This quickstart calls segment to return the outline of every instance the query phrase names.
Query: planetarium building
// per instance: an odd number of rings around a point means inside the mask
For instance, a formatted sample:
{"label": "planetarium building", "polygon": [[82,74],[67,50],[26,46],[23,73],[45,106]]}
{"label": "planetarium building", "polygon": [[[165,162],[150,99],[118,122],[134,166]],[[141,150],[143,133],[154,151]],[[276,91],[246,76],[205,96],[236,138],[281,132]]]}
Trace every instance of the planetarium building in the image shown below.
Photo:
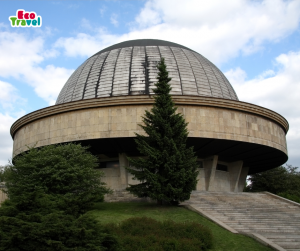
{"label": "planetarium building", "polygon": [[63,87],[58,97],[55,105],[29,113],[16,121],[11,128],[11,134],[14,140],[13,157],[26,150],[28,146],[42,147],[46,145],[73,142],[91,146],[89,150],[99,158],[99,169],[105,173],[105,181],[112,189],[121,190],[136,182],[124,167],[128,165],[126,156],[139,157],[134,140],[135,133],[144,134],[139,125],[146,110],[150,110],[154,102],[152,89],[157,80],[157,63],[164,57],[171,80],[173,102],[188,123],[189,135],[187,145],[193,146],[198,158],[199,172],[197,190],[238,192],[242,191],[248,174],[252,174],[274,168],[286,162],[287,156],[286,134],[288,130],[288,123],[285,118],[273,111],[256,105],[239,101],[236,93],[224,74],[212,63],[197,52],[178,44],[161,40],[144,39],[123,42],[104,49],[89,58],[75,70]]}

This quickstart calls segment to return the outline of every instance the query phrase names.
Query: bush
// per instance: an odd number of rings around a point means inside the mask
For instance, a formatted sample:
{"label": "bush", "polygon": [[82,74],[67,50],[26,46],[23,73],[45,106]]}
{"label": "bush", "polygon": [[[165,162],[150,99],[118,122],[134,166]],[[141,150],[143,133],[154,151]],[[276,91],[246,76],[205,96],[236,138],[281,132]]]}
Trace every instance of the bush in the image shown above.
{"label": "bush", "polygon": [[145,217],[138,217],[134,218],[131,218],[118,225],[114,224],[108,224],[107,227],[108,231],[118,236],[120,244],[123,248],[124,251],[131,250],[160,251],[158,250],[166,251],[170,250],[175,251],[192,251],[207,250],[212,247],[212,235],[209,229],[197,223],[177,223],[170,221],[159,222],[153,219]]}
{"label": "bush", "polygon": [[[13,159],[14,164],[7,167],[3,175],[6,186],[6,191],[9,199],[17,203],[27,199],[23,197],[38,191],[43,194],[51,195],[55,197],[58,206],[69,214],[80,215],[90,209],[94,202],[103,200],[104,194],[109,192],[105,185],[101,180],[103,173],[93,168],[98,167],[97,158],[87,151],[87,148],[80,145],[72,144],[64,145],[51,145],[43,147],[39,149],[35,148],[30,148],[28,152],[21,154]],[[30,204],[27,205],[29,210]]]}
{"label": "bush", "polygon": [[4,216],[0,217],[0,251],[16,250],[21,251],[71,251],[75,250],[78,251],[117,250],[118,244],[115,238],[109,234],[92,218],[86,215],[76,218],[71,215],[67,215],[61,212],[55,211],[54,212],[44,215],[40,213],[28,214],[19,211],[16,215],[10,216]]}
{"label": "bush", "polygon": [[243,190],[246,192],[256,192],[267,191],[278,195],[282,194],[289,195],[295,197],[300,197],[300,172],[297,172],[298,167],[294,167],[287,164],[286,167],[281,166],[273,169],[268,170],[264,172],[253,174],[249,176],[248,180],[251,183]]}
{"label": "bush", "polygon": [[31,148],[28,152],[14,159],[14,165],[10,165],[2,172],[6,187],[6,191],[9,198],[0,206],[0,250],[19,251],[78,251],[117,250],[117,240],[92,218],[84,213],[91,208],[94,202],[102,200],[104,193],[108,192],[101,180],[101,173],[93,169],[97,164],[97,159],[84,148],[79,145],[69,144],[56,146],[46,146],[40,149]]}
{"label": "bush", "polygon": [[279,193],[278,195],[287,199],[294,201],[298,203],[300,203],[300,197],[294,194],[290,194],[285,192],[286,193]]}

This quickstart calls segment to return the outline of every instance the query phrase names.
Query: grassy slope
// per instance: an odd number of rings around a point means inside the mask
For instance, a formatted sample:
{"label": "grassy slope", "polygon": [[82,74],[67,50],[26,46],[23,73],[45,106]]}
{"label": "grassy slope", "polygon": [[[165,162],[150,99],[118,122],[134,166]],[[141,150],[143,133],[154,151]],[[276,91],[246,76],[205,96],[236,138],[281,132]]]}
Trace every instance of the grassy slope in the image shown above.
{"label": "grassy slope", "polygon": [[231,233],[198,214],[181,207],[161,206],[157,206],[156,204],[144,203],[118,203],[99,203],[95,205],[95,209],[89,212],[91,214],[100,222],[104,224],[114,222],[115,224],[131,217],[147,216],[161,221],[168,219],[177,222],[194,221],[202,224],[210,228],[214,237],[214,246],[212,250],[217,251],[241,251],[239,250],[248,251],[270,251],[271,249],[265,246],[248,237]]}

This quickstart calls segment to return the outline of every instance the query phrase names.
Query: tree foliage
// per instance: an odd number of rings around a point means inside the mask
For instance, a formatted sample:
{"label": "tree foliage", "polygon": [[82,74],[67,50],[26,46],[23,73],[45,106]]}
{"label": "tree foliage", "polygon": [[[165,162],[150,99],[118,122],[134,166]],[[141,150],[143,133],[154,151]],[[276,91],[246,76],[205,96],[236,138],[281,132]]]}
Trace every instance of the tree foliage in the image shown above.
{"label": "tree foliage", "polygon": [[248,181],[250,181],[249,185],[246,187],[245,191],[252,192],[268,191],[269,192],[280,195],[281,194],[285,194],[294,195],[300,198],[300,172],[297,172],[297,168],[290,165],[288,165],[285,167],[281,166],[264,172],[253,174],[249,176]]}
{"label": "tree foliage", "polygon": [[71,251],[75,250],[79,251],[116,250],[118,244],[115,238],[112,236],[90,216],[86,214],[78,217],[73,216],[60,211],[50,210],[52,211],[44,215],[42,212],[30,213],[18,210],[11,203],[9,207],[8,205],[0,207],[0,251]]}
{"label": "tree foliage", "polygon": [[130,192],[140,197],[149,197],[156,200],[160,203],[163,201],[175,203],[189,199],[191,191],[196,188],[198,171],[196,171],[197,165],[196,158],[192,147],[187,148],[186,143],[188,133],[187,128],[187,124],[181,114],[176,112],[177,109],[174,104],[170,94],[171,88],[168,82],[172,79],[167,76],[169,75],[163,58],[158,65],[158,82],[154,85],[157,87],[153,90],[155,102],[150,112],[146,110],[143,119],[143,125],[140,125],[147,136],[136,134],[136,142],[139,152],[146,157],[137,159],[129,158],[130,164],[136,168],[126,168],[138,180],[142,183],[135,185],[131,185],[127,188]]}
{"label": "tree foliage", "polygon": [[0,182],[4,182],[5,170],[9,167],[6,165],[4,166],[0,166]]}
{"label": "tree foliage", "polygon": [[21,201],[24,194],[29,195],[38,191],[41,193],[54,196],[56,198],[59,207],[68,213],[76,215],[86,212],[92,205],[96,201],[102,201],[105,193],[110,192],[101,181],[102,173],[94,169],[98,165],[96,157],[91,154],[82,146],[74,144],[68,144],[66,145],[52,145],[46,146],[40,149],[32,148],[27,152],[19,156],[14,159],[14,164],[9,166],[5,172],[5,179],[6,191],[9,199],[16,202]]}
{"label": "tree foliage", "polygon": [[15,158],[13,163],[4,170],[4,179],[9,199],[4,202],[0,208],[0,250],[22,251],[55,250],[67,251],[72,250],[114,250],[117,245],[116,239],[109,234],[92,218],[86,213],[93,203],[103,199],[104,193],[108,192],[101,180],[102,174],[94,169],[97,165],[97,159],[79,145],[69,144],[54,146],[46,146],[40,149],[32,148],[27,152]]}

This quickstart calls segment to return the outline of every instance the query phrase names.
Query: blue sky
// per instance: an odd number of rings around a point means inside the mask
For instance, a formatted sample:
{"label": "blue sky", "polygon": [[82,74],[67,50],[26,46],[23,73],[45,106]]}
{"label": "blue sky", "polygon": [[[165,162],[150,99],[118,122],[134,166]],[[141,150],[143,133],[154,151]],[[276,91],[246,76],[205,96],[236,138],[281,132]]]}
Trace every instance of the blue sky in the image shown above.
{"label": "blue sky", "polygon": [[[69,0],[61,1],[9,1],[1,0],[0,6],[0,165],[6,164],[11,157],[12,149],[12,141],[9,131],[11,124],[20,117],[35,110],[54,104],[60,90],[71,74],[85,59],[104,48],[119,42],[134,39],[150,38],[166,40],[181,44],[198,52],[218,66],[225,74],[233,86],[240,100],[259,105],[273,110],[282,115],[289,121],[290,127],[287,137],[289,156],[288,163],[294,166],[300,166],[300,28],[300,0],[290,1],[275,0],[257,1],[236,0],[226,1],[172,0],[74,1]],[[11,27],[8,17],[16,15],[17,9],[23,9],[28,12],[33,12],[42,17],[42,27]]]}

